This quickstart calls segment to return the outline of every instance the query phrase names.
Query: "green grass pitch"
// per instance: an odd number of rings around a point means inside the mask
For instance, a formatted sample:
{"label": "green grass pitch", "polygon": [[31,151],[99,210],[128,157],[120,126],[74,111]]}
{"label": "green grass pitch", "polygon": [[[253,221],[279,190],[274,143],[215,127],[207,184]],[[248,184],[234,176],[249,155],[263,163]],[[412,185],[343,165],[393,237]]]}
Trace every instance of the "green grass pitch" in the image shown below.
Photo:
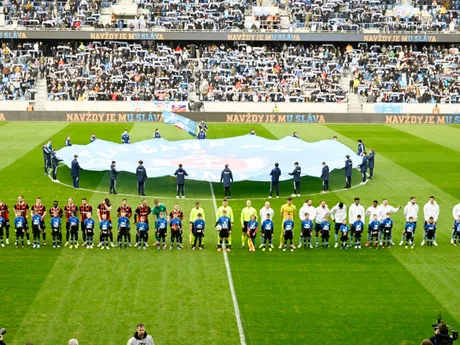
{"label": "green grass pitch", "polygon": [[[407,250],[398,246],[383,250],[368,249],[343,251],[336,249],[287,252],[249,252],[240,248],[240,233],[237,221],[233,236],[234,250],[228,255],[246,340],[250,345],[305,344],[419,344],[422,338],[430,336],[438,311],[442,311],[445,320],[456,329],[460,326],[460,296],[457,292],[460,282],[460,248],[449,244],[452,221],[452,207],[459,202],[460,188],[459,178],[460,165],[459,126],[397,125],[297,125],[281,124],[247,125],[210,123],[210,138],[242,135],[254,128],[259,136],[276,139],[298,132],[303,140],[316,141],[337,135],[340,141],[355,150],[358,137],[376,151],[375,179],[365,186],[320,196],[320,180],[305,177],[301,197],[294,202],[299,209],[309,194],[316,205],[324,198],[331,207],[341,200],[349,206],[357,195],[366,208],[375,199],[389,198],[391,206],[405,205],[411,195],[417,196],[421,210],[430,195],[436,196],[441,212],[438,228],[438,247],[419,247],[422,231],[418,229],[415,250]],[[215,251],[216,232],[210,229],[205,240],[208,247],[202,252],[180,251],[94,250],[61,248],[16,249],[11,245],[0,249],[0,327],[8,328],[7,345],[19,345],[31,341],[36,345],[64,344],[74,336],[84,345],[125,344],[138,322],[143,322],[159,345],[194,344],[238,345],[240,341],[223,255]],[[75,124],[51,123],[1,123],[0,198],[11,207],[20,193],[30,205],[40,195],[48,208],[56,198],[62,206],[71,195],[79,202],[85,196],[94,207],[108,194],[109,181],[107,173],[82,172],[81,187],[92,191],[76,190],[51,182],[43,173],[42,144],[50,137],[57,148],[63,146],[66,135],[70,135],[74,144],[88,143],[91,131],[100,138],[118,142],[122,131],[127,127],[133,141],[151,138],[155,124]],[[237,219],[246,199],[252,199],[256,209],[261,209],[268,193],[268,183],[234,183],[232,205]],[[186,217],[196,200],[201,200],[210,225],[215,219],[209,183],[187,181],[187,199],[179,201]],[[175,201],[174,178],[148,180],[146,193],[157,197],[171,208]],[[132,174],[121,174],[118,184],[118,193],[135,194],[136,183]],[[189,138],[187,134],[173,127],[158,125],[164,138],[171,140]],[[343,187],[343,170],[332,174],[331,189],[336,190]],[[395,242],[399,240],[403,223],[403,214],[395,213]],[[64,183],[71,183],[68,168],[61,167],[58,178]],[[281,188],[283,197],[291,193],[291,182],[283,182]],[[214,183],[217,203],[221,204],[223,188]],[[278,211],[285,198],[271,200],[273,208]],[[127,199],[133,207],[139,203],[140,197],[132,196]],[[111,197],[113,205],[119,206],[122,196]],[[281,220],[278,213],[274,223],[279,227]],[[280,167],[286,173],[292,167]],[[353,184],[360,182],[355,175]]]}

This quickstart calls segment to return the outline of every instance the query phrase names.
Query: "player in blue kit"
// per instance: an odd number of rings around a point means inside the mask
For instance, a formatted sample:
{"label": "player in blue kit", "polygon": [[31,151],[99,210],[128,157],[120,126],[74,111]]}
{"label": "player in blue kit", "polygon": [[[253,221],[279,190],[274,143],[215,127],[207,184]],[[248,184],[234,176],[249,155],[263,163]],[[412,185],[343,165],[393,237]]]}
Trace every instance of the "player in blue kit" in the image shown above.
{"label": "player in blue kit", "polygon": [[148,224],[146,221],[146,217],[142,216],[136,226],[137,230],[137,234],[139,239],[138,246],[138,250],[142,249],[141,248],[145,250],[148,246],[147,241],[147,235],[149,228]]}
{"label": "player in blue kit", "polygon": [[313,222],[309,217],[309,213],[305,213],[305,218],[301,223],[301,241],[303,241],[303,245],[305,250],[307,247],[307,240],[308,242],[308,248],[312,249],[313,247],[311,243],[312,236]]}
{"label": "player in blue kit", "polygon": [[231,233],[231,220],[227,215],[227,210],[223,209],[222,212],[222,216],[217,220],[216,224],[216,228],[219,232],[219,238],[218,251],[222,251],[223,242],[225,241],[225,245],[227,253],[228,252],[232,251],[229,247],[229,237]]}
{"label": "player in blue kit", "polygon": [[109,237],[110,233],[111,225],[109,220],[107,220],[107,214],[103,213],[102,218],[99,224],[100,228],[100,237],[102,245],[101,246],[101,250],[105,249],[109,250]]}
{"label": "player in blue kit", "polygon": [[258,230],[259,224],[256,215],[252,215],[249,221],[248,222],[247,229],[248,229],[247,233],[248,239],[249,251],[255,252],[256,236]]}
{"label": "player in blue kit", "polygon": [[194,242],[192,246],[192,250],[195,250],[198,242],[199,250],[203,250],[202,239],[204,237],[205,223],[206,222],[202,219],[202,215],[203,214],[199,213],[197,215],[197,219],[194,221],[193,226],[194,232],[193,234],[195,238],[194,237]]}
{"label": "player in blue kit", "polygon": [[369,247],[373,247],[373,241],[375,247],[378,248],[379,244],[378,240],[380,231],[381,225],[380,221],[378,219],[378,215],[374,214],[373,220],[370,223],[368,229],[368,237]]}
{"label": "player in blue kit", "polygon": [[430,217],[427,223],[424,228],[425,228],[426,238],[428,247],[429,246],[433,246],[433,245],[436,241],[436,233],[437,227],[434,221],[434,217]]}
{"label": "player in blue kit", "polygon": [[272,241],[274,230],[274,224],[269,213],[267,213],[266,218],[262,223],[261,228],[261,230],[264,242],[262,251],[265,251],[268,243],[269,252],[270,250],[271,252],[274,247],[273,246]]}
{"label": "player in blue kit", "polygon": [[91,212],[86,213],[86,218],[83,223],[84,223],[84,227],[86,235],[85,237],[86,239],[86,248],[89,249],[93,249],[93,240],[94,236],[95,222],[92,218],[92,216]]}
{"label": "player in blue kit", "polygon": [[166,239],[168,223],[167,219],[165,219],[165,213],[160,211],[159,216],[159,217],[156,223],[156,231],[158,240],[158,244],[157,248],[159,251],[162,247],[164,251],[167,248]]}
{"label": "player in blue kit", "polygon": [[171,236],[171,241],[170,250],[172,250],[174,245],[174,241],[176,244],[177,250],[181,250],[182,240],[182,222],[180,218],[181,212],[176,211],[176,212],[172,211],[171,214],[174,217],[170,220]]}
{"label": "player in blue kit", "polygon": [[391,242],[393,225],[394,225],[393,221],[391,218],[391,214],[392,213],[388,212],[386,214],[386,218],[382,221],[381,226],[382,235],[383,241],[379,242],[383,249],[386,245],[389,248],[391,248]]}
{"label": "player in blue kit", "polygon": [[60,217],[58,212],[54,212],[53,216],[50,221],[51,229],[52,240],[53,244],[53,248],[60,248],[62,243],[62,239],[61,226],[62,222],[61,217]]}
{"label": "player in blue kit", "polygon": [[14,220],[16,236],[16,240],[15,245],[17,249],[19,245],[20,240],[21,242],[21,247],[24,248],[24,236],[25,232],[26,222],[25,218],[22,216],[20,211],[19,210],[16,214],[15,220]]}
{"label": "player in blue kit", "polygon": [[68,221],[69,221],[70,241],[70,245],[69,249],[78,248],[78,232],[80,219],[76,216],[76,212],[73,212]]}
{"label": "player in blue kit", "polygon": [[124,246],[125,250],[128,246],[128,235],[130,227],[129,217],[128,219],[126,216],[126,212],[122,211],[119,218],[118,219],[118,244],[120,249],[122,249],[124,244]]}
{"label": "player in blue kit", "polygon": [[404,229],[403,238],[405,238],[405,249],[408,249],[409,244],[410,245],[412,250],[413,248],[414,250],[414,237],[416,228],[416,224],[413,219],[413,217],[409,217],[409,221],[407,222],[406,223]]}
{"label": "player in blue kit", "polygon": [[329,242],[331,225],[329,221],[328,220],[328,216],[325,216],[323,222],[322,221],[320,225],[321,227],[321,247],[324,248],[329,248]]}
{"label": "player in blue kit", "polygon": [[293,244],[293,238],[294,234],[293,233],[295,223],[291,220],[291,215],[287,213],[286,218],[286,219],[283,223],[283,230],[284,244],[283,251],[287,251],[287,243],[290,242],[290,247],[291,251],[294,251],[295,247]]}
{"label": "player in blue kit", "polygon": [[353,224],[355,240],[356,240],[355,247],[355,249],[361,249],[361,243],[360,243],[362,236],[364,228],[364,224],[361,219],[361,215],[357,215],[357,219]]}
{"label": "player in blue kit", "polygon": [[347,219],[345,218],[344,218],[341,225],[340,226],[339,230],[341,234],[341,239],[340,237],[341,243],[341,249],[348,249],[348,238],[350,230],[350,229],[347,223]]}
{"label": "player in blue kit", "polygon": [[460,245],[460,216],[459,219],[455,220],[453,226],[452,234],[453,244],[455,246],[457,246],[457,241]]}
{"label": "player in blue kit", "polygon": [[42,217],[43,216],[39,215],[38,210],[35,210],[33,213],[32,220],[31,218],[32,223],[33,243],[33,248],[40,248],[40,237],[41,231]]}

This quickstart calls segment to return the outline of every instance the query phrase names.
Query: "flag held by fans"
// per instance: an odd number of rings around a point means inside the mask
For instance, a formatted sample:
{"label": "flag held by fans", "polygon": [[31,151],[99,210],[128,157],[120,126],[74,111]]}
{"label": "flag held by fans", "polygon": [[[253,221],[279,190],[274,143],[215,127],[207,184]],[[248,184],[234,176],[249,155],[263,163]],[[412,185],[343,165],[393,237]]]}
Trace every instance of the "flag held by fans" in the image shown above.
{"label": "flag held by fans", "polygon": [[169,124],[174,126],[189,133],[190,135],[195,136],[196,136],[197,123],[196,122],[185,117],[174,113],[173,112],[163,111],[162,114],[163,121],[165,124]]}

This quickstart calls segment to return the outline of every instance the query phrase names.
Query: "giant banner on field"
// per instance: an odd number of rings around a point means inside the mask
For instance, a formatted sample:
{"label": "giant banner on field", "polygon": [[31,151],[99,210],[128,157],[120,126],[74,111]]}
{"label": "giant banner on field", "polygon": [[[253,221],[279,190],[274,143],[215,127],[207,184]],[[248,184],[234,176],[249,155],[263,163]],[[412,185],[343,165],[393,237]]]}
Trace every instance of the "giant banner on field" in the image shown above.
{"label": "giant banner on field", "polygon": [[117,170],[134,173],[139,160],[143,160],[149,178],[173,175],[178,165],[182,163],[190,179],[214,182],[219,182],[224,165],[228,164],[233,173],[234,180],[270,181],[269,173],[277,161],[282,171],[281,180],[293,178],[287,174],[293,171],[293,165],[297,160],[302,168],[302,176],[321,177],[322,161],[326,162],[331,170],[343,168],[346,154],[350,155],[355,167],[362,161],[351,149],[337,141],[327,140],[311,143],[292,137],[286,137],[280,140],[271,140],[251,135],[230,138],[210,140],[198,140],[168,141],[164,139],[152,139],[126,145],[101,140],[97,140],[87,145],[75,145],[63,148],[57,152],[57,156],[62,159],[69,168],[76,153],[80,164],[83,170],[101,171],[110,170],[111,161],[117,161]]}

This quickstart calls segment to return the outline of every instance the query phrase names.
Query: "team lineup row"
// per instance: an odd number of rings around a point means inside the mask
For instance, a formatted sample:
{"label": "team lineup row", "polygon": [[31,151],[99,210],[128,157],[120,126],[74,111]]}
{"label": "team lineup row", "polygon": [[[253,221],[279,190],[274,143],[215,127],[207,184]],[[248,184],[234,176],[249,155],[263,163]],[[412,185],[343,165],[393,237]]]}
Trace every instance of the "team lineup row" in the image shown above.
{"label": "team lineup row", "polygon": [[[317,246],[328,248],[330,235],[334,232],[335,248],[339,246],[339,235],[342,250],[353,246],[360,249],[366,220],[368,218],[366,246],[375,247],[389,247],[393,244],[393,225],[392,214],[400,211],[402,207],[392,207],[385,198],[380,205],[376,199],[367,210],[360,204],[360,198],[355,198],[353,204],[348,207],[340,202],[330,210],[324,200],[317,208],[309,198],[297,213],[297,208],[292,202],[292,198],[288,198],[279,211],[282,218],[279,249],[312,248],[313,235]],[[168,226],[170,239],[169,249],[183,249],[184,223],[184,214],[176,202],[170,213],[165,205],[154,199],[153,209],[145,199],[133,210],[125,198],[116,210],[117,245],[121,248],[131,247],[131,219],[134,215],[135,245],[139,250],[148,248],[149,230],[153,228],[157,250],[167,249]],[[89,249],[94,248],[94,237],[97,223],[93,216],[93,208],[84,197],[79,207],[75,204],[73,198],[69,198],[67,203],[62,209],[56,200],[49,210],[52,241],[53,247],[60,248],[62,244],[62,227],[65,222],[66,235],[64,246],[73,249],[79,247],[78,234],[81,229],[83,240],[83,245]],[[241,212],[242,245],[244,249],[247,241],[250,251],[255,251],[256,237],[260,236],[260,247],[264,251],[273,249],[274,223],[275,213],[268,202],[257,212],[249,199]],[[31,208],[20,195],[14,207],[14,224],[16,239],[15,245],[24,247],[24,237],[30,246],[29,221],[30,216],[33,239],[33,248],[40,248],[40,244],[46,245],[46,226],[45,217],[49,213],[39,197]],[[225,250],[230,251],[232,247],[232,232],[234,228],[234,213],[226,198],[216,212],[216,221],[213,227],[218,233],[217,247],[219,251]],[[115,247],[111,214],[113,207],[107,197],[97,207],[96,212],[99,231],[99,247],[103,249]],[[189,240],[192,250],[203,248],[206,223],[205,211],[197,200],[190,212],[189,223]],[[426,244],[437,246],[436,235],[439,206],[432,195],[423,207],[424,223],[424,230],[422,246]],[[403,211],[406,222],[402,232],[400,244],[414,249],[414,238],[417,227],[419,208],[415,197],[411,197]],[[10,208],[0,200],[0,245],[9,244],[10,217]],[[451,243],[456,246],[460,241],[460,203],[453,208],[454,221],[451,236]],[[298,247],[294,242],[295,218],[298,214],[301,221]],[[154,218],[149,223],[149,216]]]}

